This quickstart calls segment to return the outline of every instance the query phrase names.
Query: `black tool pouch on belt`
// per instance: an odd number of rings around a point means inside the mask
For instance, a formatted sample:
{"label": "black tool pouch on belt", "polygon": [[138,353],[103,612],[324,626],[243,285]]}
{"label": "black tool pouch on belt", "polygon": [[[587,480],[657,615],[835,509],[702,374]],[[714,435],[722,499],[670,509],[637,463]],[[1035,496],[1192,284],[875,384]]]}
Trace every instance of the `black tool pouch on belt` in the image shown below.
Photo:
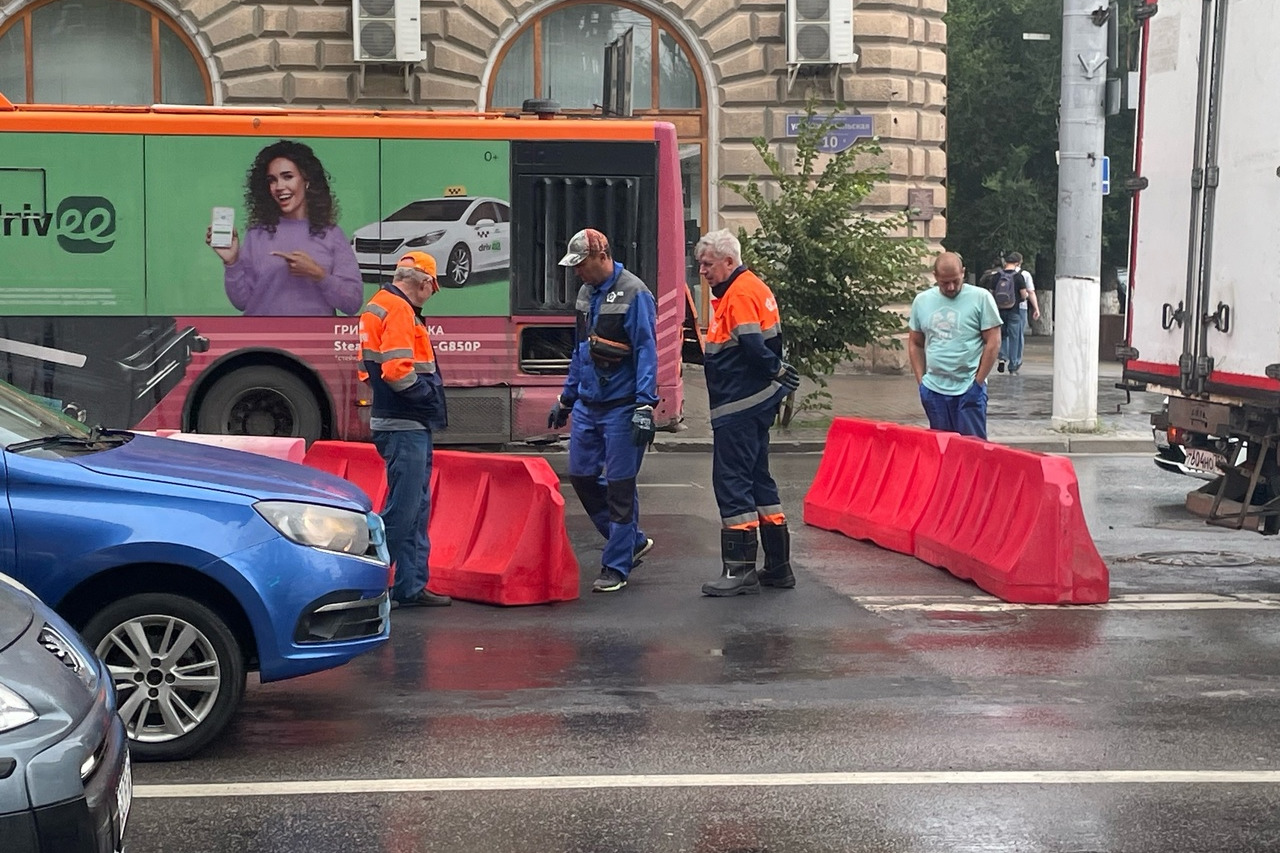
{"label": "black tool pouch on belt", "polygon": [[631,347],[625,343],[608,340],[597,335],[591,335],[588,339],[590,356],[595,366],[601,369],[612,369],[617,367],[623,360],[631,356]]}

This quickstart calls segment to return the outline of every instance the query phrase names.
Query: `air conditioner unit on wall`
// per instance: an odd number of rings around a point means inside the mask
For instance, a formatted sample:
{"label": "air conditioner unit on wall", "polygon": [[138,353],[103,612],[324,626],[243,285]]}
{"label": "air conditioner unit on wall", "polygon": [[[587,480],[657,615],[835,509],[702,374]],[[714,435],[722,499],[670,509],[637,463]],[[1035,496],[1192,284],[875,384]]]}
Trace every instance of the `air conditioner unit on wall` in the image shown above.
{"label": "air conditioner unit on wall", "polygon": [[856,62],[857,58],[853,41],[853,0],[787,0],[787,62],[792,65],[807,64],[846,64]]}
{"label": "air conditioner unit on wall", "polygon": [[354,59],[362,63],[415,63],[427,58],[422,47],[421,10],[420,0],[353,0]]}

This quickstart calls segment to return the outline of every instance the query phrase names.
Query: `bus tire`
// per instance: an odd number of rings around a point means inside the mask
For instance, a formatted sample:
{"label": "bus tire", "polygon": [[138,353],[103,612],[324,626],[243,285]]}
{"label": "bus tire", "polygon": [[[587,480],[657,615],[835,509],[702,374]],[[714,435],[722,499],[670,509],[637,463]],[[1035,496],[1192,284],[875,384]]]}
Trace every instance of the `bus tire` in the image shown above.
{"label": "bus tire", "polygon": [[472,275],[472,255],[468,246],[464,243],[458,243],[450,251],[446,268],[446,274],[440,281],[441,285],[446,287],[457,288],[463,287],[470,279]]}
{"label": "bus tire", "polygon": [[320,404],[311,388],[296,374],[276,366],[257,365],[238,369],[220,378],[208,389],[200,403],[195,422],[197,432],[215,434],[303,437],[308,445],[322,436],[322,414]]}

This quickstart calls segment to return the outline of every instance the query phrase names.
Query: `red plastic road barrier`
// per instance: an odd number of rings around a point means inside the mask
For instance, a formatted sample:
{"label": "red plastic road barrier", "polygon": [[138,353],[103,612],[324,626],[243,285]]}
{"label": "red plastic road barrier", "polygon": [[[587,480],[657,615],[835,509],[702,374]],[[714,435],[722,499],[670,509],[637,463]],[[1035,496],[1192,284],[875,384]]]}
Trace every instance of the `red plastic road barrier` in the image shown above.
{"label": "red plastic road barrier", "polygon": [[430,572],[430,590],[462,599],[504,605],[532,604],[578,599],[579,567],[564,525],[564,502],[558,478],[544,458],[436,450],[433,457]]}
{"label": "red plastic road barrier", "polygon": [[372,443],[333,441],[314,441],[304,455],[303,464],[341,477],[361,488],[369,496],[375,511],[381,511],[386,498],[387,484],[385,464]]}
{"label": "red plastic road barrier", "polygon": [[188,442],[221,447],[248,452],[297,463],[302,463],[306,452],[305,439],[296,437],[207,434],[172,432],[161,437]]}
{"label": "red plastic road barrier", "polygon": [[1018,603],[1101,603],[1109,597],[1109,573],[1093,542],[1083,516],[1076,477],[1068,458],[1023,451],[955,435],[947,445],[933,494],[915,530],[915,554],[919,559],[975,582],[980,588],[1006,601]]}
{"label": "red plastic road barrier", "polygon": [[[466,600],[505,605],[545,603],[579,598],[579,566],[570,544],[564,522],[564,503],[557,476],[543,458],[435,450],[431,483],[432,505],[429,529],[430,542],[430,590]],[[338,475],[364,489],[378,510],[384,505],[387,487],[385,465],[372,444],[359,442],[315,441],[305,455],[305,464]]]}
{"label": "red plastic road barrier", "polygon": [[814,526],[843,533],[851,537],[869,540],[885,548],[908,554],[914,554],[916,527],[932,495],[947,443],[954,434],[853,418],[842,417],[832,420],[819,469],[804,501],[804,522]]}

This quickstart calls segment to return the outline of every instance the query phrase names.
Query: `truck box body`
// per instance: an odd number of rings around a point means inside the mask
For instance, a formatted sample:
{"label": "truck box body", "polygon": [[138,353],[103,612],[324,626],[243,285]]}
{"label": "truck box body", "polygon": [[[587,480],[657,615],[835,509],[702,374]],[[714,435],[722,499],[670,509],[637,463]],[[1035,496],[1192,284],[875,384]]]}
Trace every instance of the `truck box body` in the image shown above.
{"label": "truck box body", "polygon": [[1249,442],[1245,476],[1258,472],[1259,495],[1280,493],[1274,445],[1280,429],[1280,120],[1272,106],[1280,62],[1273,43],[1280,32],[1280,4],[1272,0],[1160,0],[1143,33],[1142,88],[1135,173],[1148,182],[1136,196],[1129,301],[1129,330],[1124,375],[1129,385],[1169,394],[1168,424],[1198,435]]}
{"label": "truck box body", "polygon": [[1130,346],[1138,351],[1126,364],[1126,376],[1185,395],[1231,403],[1253,402],[1275,409],[1280,402],[1280,378],[1271,378],[1280,363],[1280,178],[1280,121],[1272,107],[1274,86],[1280,78],[1280,59],[1273,47],[1280,30],[1280,3],[1268,0],[1161,0],[1145,37],[1138,173],[1150,183],[1139,195],[1132,276]]}

